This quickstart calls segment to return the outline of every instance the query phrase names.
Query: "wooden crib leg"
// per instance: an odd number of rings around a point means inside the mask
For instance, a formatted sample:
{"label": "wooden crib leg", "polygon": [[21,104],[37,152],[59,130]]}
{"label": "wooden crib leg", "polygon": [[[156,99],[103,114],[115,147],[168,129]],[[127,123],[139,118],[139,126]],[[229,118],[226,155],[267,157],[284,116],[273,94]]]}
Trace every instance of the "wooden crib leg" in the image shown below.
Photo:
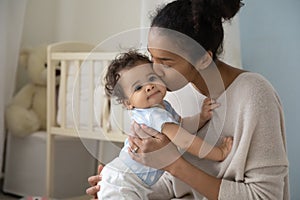
{"label": "wooden crib leg", "polygon": [[54,143],[54,135],[53,135],[49,133],[47,135],[47,152],[46,169],[46,197],[50,199],[50,198],[53,193],[53,162],[50,162],[54,160],[54,147],[53,149]]}

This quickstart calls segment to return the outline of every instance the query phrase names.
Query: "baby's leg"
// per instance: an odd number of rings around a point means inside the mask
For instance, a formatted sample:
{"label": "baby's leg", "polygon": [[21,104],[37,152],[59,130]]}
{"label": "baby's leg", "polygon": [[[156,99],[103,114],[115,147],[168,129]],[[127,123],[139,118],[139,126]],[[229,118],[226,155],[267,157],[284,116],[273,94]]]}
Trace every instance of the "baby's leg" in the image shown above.
{"label": "baby's leg", "polygon": [[[122,200],[129,199],[137,200],[142,198],[139,195],[139,191],[137,191],[133,184],[130,183],[128,176],[135,176],[122,162],[119,158],[115,158],[115,159],[106,165],[103,169],[101,173],[102,177],[102,181],[101,181],[97,184],[100,185],[100,191],[97,193],[98,199],[113,200],[118,199]],[[138,182],[135,183],[138,184]]]}
{"label": "baby's leg", "polygon": [[161,181],[160,180],[151,187],[148,186],[142,182],[140,178],[138,178],[118,157],[105,166],[101,173],[102,177],[102,181],[98,183],[100,186],[100,190],[97,195],[98,199],[113,200],[128,200],[153,199],[162,200],[169,199],[170,195],[168,190],[166,190],[165,182]]}

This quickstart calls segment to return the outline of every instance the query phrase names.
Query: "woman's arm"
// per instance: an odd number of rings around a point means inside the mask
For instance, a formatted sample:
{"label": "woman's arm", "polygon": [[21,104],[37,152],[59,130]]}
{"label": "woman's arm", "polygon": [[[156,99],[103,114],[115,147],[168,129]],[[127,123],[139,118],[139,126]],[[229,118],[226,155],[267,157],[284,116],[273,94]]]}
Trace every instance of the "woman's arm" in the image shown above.
{"label": "woman's arm", "polygon": [[177,178],[189,185],[197,191],[208,199],[215,200],[213,199],[218,199],[221,182],[221,179],[219,179],[210,175],[199,169],[194,166],[181,157],[180,158],[167,168],[166,171],[167,171]]}
{"label": "woman's arm", "polygon": [[139,148],[138,153],[132,153],[130,150],[129,153],[133,159],[148,166],[159,169],[163,169],[169,172],[174,176],[178,178],[186,183],[203,195],[210,199],[217,199],[221,182],[221,180],[209,175],[195,167],[184,159],[182,158],[175,145],[163,134],[161,134],[154,130],[145,126],[144,125],[142,129],[138,124],[133,124],[134,133],[144,134],[143,135],[147,134],[151,137],[141,139],[138,137],[134,137],[130,136],[129,139],[130,146],[138,146]]}
{"label": "woman's arm", "polygon": [[[288,187],[286,187],[287,182],[288,166],[285,164],[280,164],[272,163],[267,166],[263,166],[259,163],[243,166],[243,162],[236,163],[242,168],[234,168],[234,170],[228,170],[226,176],[227,178],[220,179],[212,176],[197,168],[181,157],[176,148],[165,135],[145,126],[140,126],[137,124],[133,124],[133,132],[137,134],[149,135],[149,138],[130,137],[129,142],[131,147],[139,147],[138,153],[129,153],[133,159],[139,162],[151,167],[168,171],[174,176],[186,183],[208,199],[218,199],[222,200],[243,199],[255,200],[258,199],[288,199]],[[236,176],[236,170],[241,171],[240,176]]]}
{"label": "woman's arm", "polygon": [[280,199],[288,200],[284,193],[289,191],[284,191],[284,184],[288,184],[285,179],[288,173],[288,168],[285,166],[277,166],[262,168],[257,168],[250,171],[245,174],[245,178],[242,182],[231,180],[219,179],[209,175],[195,167],[186,161],[182,157],[173,163],[167,170],[175,177],[186,183],[192,187],[197,191],[204,196],[209,199],[229,200],[236,199],[247,199],[252,200],[263,199],[267,200]]}

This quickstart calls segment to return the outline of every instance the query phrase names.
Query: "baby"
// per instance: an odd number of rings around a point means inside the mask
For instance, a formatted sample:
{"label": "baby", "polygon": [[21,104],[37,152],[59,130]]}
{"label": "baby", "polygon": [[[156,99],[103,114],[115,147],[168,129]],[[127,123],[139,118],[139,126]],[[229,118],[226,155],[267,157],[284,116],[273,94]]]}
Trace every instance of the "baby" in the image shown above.
{"label": "baby", "polygon": [[[111,63],[108,67],[105,79],[105,88],[106,94],[110,97],[115,97],[118,102],[123,104],[129,111],[131,119],[135,121],[139,124],[144,124],[164,134],[181,150],[187,151],[195,156],[216,161],[221,161],[225,159],[231,150],[232,144],[232,137],[225,137],[221,145],[214,147],[208,144],[199,137],[192,134],[202,127],[211,118],[213,110],[219,106],[216,102],[209,98],[204,99],[201,113],[191,117],[181,118],[171,106],[168,102],[164,100],[167,90],[166,86],[153,70],[152,62],[145,55],[141,54],[134,50],[121,54],[115,59]],[[101,189],[98,193],[98,199],[119,199],[123,198],[128,199],[148,199],[155,196],[155,188],[161,187],[160,179],[164,171],[145,166],[131,159],[127,151],[130,149],[133,153],[138,149],[131,149],[126,139],[123,149],[118,157],[106,165],[102,171],[102,180],[100,183]],[[203,145],[212,149],[203,157],[200,150]],[[190,127],[184,127],[187,123]]]}

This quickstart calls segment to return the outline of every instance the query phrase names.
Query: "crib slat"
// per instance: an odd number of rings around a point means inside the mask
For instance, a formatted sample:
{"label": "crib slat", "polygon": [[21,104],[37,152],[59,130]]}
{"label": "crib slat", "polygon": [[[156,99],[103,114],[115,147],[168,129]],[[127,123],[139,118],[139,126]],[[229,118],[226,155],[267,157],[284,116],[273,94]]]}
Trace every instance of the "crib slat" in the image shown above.
{"label": "crib slat", "polygon": [[55,73],[55,68],[54,63],[50,58],[49,60],[49,55],[47,61],[47,62],[49,66],[47,69],[47,99],[48,97],[47,104],[47,128],[48,130],[51,126],[55,126],[56,124],[56,113],[57,115],[56,106],[55,98],[56,100],[55,81],[56,80]]}
{"label": "crib slat", "polygon": [[[76,75],[76,76],[74,84],[73,94],[72,103],[73,103],[72,108],[74,123],[74,128],[79,127],[80,125],[80,97],[81,79],[81,75],[80,77],[81,71],[81,61],[79,60],[75,60],[74,65],[75,63]],[[79,129],[78,130],[79,132]]]}
{"label": "crib slat", "polygon": [[[102,140],[106,141],[117,142],[124,142],[124,140],[128,137],[124,134],[122,134],[122,132],[116,130],[112,130],[109,134],[107,134],[102,131],[97,131],[89,132],[91,131],[81,129],[80,132],[80,136],[81,138],[90,139]],[[63,129],[59,127],[52,127],[51,130],[52,134],[54,135],[72,137],[78,137],[78,135],[77,133],[73,128],[69,128]]]}
{"label": "crib slat", "polygon": [[65,52],[63,53],[59,52],[55,52],[50,55],[50,59],[55,60],[59,60],[63,59],[68,60],[105,60],[109,60],[115,57],[116,53],[112,52]]}
{"label": "crib slat", "polygon": [[66,106],[67,108],[66,101],[67,101],[66,98],[67,76],[67,61],[65,60],[61,60],[61,73],[60,90],[61,90],[60,97],[61,103],[60,101],[61,108],[60,108],[62,112],[62,119],[61,124],[62,128],[66,128],[66,120],[67,116],[66,111]]}
{"label": "crib slat", "polygon": [[[103,131],[107,134],[110,134],[111,128],[111,119],[110,121],[111,113],[111,106],[108,105],[111,103],[110,100],[108,100],[105,94],[103,94],[103,96],[104,102],[102,106],[103,106],[101,113],[101,119]],[[103,71],[102,69],[102,74],[106,73],[106,69],[110,61],[110,59],[104,59],[106,60],[102,60],[101,65],[102,63]],[[100,77],[103,78],[105,77]],[[104,91],[102,92],[104,93]]]}
{"label": "crib slat", "polygon": [[94,106],[94,88],[95,90],[94,83],[94,79],[95,75],[94,70],[94,61],[90,61],[89,64],[89,77],[92,77],[89,80],[89,101],[90,99],[89,106],[89,118],[88,129],[91,133],[93,131],[93,127],[95,119]]}

